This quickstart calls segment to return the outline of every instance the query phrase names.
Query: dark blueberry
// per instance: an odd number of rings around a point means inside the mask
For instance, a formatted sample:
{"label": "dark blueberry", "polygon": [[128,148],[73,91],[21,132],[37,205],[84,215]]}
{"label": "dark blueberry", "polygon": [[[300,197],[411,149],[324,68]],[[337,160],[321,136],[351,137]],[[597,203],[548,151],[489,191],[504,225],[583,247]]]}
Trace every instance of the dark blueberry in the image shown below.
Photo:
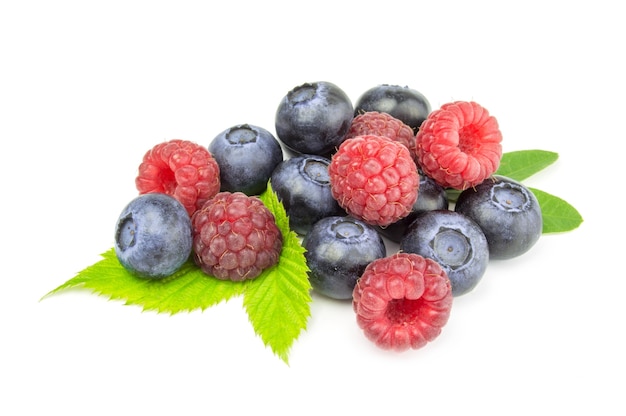
{"label": "dark blueberry", "polygon": [[360,277],[369,263],[376,259],[386,257],[386,248],[384,242],[373,226],[367,224],[350,216],[334,216],[324,218],[314,224],[311,230],[303,239],[303,246],[306,250],[305,255],[309,269],[309,279],[314,290],[319,293],[331,298],[343,300],[352,298],[352,294],[357,281]]}
{"label": "dark blueberry", "polygon": [[123,209],[116,223],[115,236],[115,251],[120,264],[130,272],[144,278],[158,279],[170,276],[180,268],[190,256],[192,248],[192,231],[191,222],[188,212],[179,201],[168,195],[160,193],[147,193],[139,196],[134,199]]}
{"label": "dark blueberry", "polygon": [[437,184],[434,180],[420,172],[420,182],[417,199],[412,208],[411,212],[407,216],[388,226],[378,228],[382,235],[397,243],[399,242],[409,226],[416,217],[422,212],[436,210],[447,210],[449,207],[449,200],[446,190],[441,185]]}
{"label": "dark blueberry", "polygon": [[328,170],[330,159],[321,156],[311,155],[299,155],[285,160],[278,165],[271,176],[271,185],[278,198],[282,203],[289,218],[290,229],[301,235],[307,234],[315,222],[326,217],[332,216],[347,215],[332,196],[330,185]]}
{"label": "dark blueberry", "polygon": [[524,185],[510,178],[495,174],[492,179],[488,179],[474,188],[470,188],[460,193],[455,206],[455,210],[473,219],[482,229],[488,241],[491,259],[510,259],[526,253],[538,240],[542,233],[543,224],[541,208],[534,194]]}
{"label": "dark blueberry", "polygon": [[450,210],[436,210],[425,212],[417,216],[408,228],[400,243],[400,251],[414,253],[430,258],[438,262],[447,273],[452,285],[452,292],[454,296],[460,296],[474,289],[485,273],[489,259],[489,250],[486,238],[479,226],[467,216]]}
{"label": "dark blueberry", "polygon": [[354,114],[354,109],[351,101],[345,92],[334,84],[322,81],[320,82],[306,83],[296,87],[287,93],[280,102],[275,117],[275,127],[278,139],[288,148],[296,153],[319,155],[329,157],[343,141],[350,127]]}
{"label": "dark blueberry", "polygon": [[279,141],[266,129],[248,124],[240,124],[225,130],[216,136],[209,145],[208,149],[218,163],[220,170],[221,191],[236,192],[242,192],[250,196],[261,194],[267,188],[267,183],[274,169],[283,159],[283,152]]}
{"label": "dark blueberry", "polygon": [[431,107],[429,102],[424,95],[417,91],[406,86],[402,86],[385,84],[381,84],[371,88],[362,94],[357,100],[355,104],[355,115],[364,112],[371,111],[375,111],[387,113],[409,125],[416,133],[422,123],[427,117],[431,111]]}

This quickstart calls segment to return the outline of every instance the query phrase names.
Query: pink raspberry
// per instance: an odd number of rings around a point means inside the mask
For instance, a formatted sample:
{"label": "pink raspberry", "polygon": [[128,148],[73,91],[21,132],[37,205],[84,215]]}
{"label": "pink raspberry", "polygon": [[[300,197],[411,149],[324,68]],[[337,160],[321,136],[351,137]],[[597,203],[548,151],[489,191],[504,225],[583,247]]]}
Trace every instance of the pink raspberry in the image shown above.
{"label": "pink raspberry", "polygon": [[408,150],[404,145],[385,137],[373,135],[363,135],[344,140],[332,158],[328,169],[332,195],[348,213],[372,225],[387,226],[408,215],[417,198],[419,186],[419,177],[416,166]]}
{"label": "pink raspberry", "polygon": [[413,253],[400,252],[393,255],[375,260],[368,265],[354,288],[353,297],[353,309],[356,313],[357,323],[367,338],[384,350],[404,351],[410,349],[419,349],[439,336],[449,317],[453,301],[451,283],[446,273],[436,261]]}
{"label": "pink raspberry", "polygon": [[445,104],[438,110],[432,112],[421,126],[416,136],[416,151],[418,159],[418,165],[424,173],[445,188],[452,188],[463,190],[478,185],[493,174],[498,169],[502,155],[502,135],[496,119],[488,113],[486,109],[474,102],[457,101]]}
{"label": "pink raspberry", "polygon": [[205,203],[192,217],[194,261],[206,273],[222,280],[242,281],[257,278],[262,271],[274,265],[278,262],[282,248],[282,235],[276,224],[274,216],[259,198],[239,192],[221,192]]}
{"label": "pink raspberry", "polygon": [[140,194],[155,192],[167,194],[177,199],[191,215],[209,199],[220,191],[220,178],[219,167],[216,161],[212,156],[208,149],[192,142],[178,139],[174,139],[156,145],[144,155],[135,183]]}
{"label": "pink raspberry", "polygon": [[411,154],[412,157],[416,162],[417,158],[415,151],[415,135],[412,128],[400,120],[387,113],[375,111],[368,111],[356,115],[352,121],[350,128],[345,139],[363,135],[375,135],[387,137],[406,146]]}

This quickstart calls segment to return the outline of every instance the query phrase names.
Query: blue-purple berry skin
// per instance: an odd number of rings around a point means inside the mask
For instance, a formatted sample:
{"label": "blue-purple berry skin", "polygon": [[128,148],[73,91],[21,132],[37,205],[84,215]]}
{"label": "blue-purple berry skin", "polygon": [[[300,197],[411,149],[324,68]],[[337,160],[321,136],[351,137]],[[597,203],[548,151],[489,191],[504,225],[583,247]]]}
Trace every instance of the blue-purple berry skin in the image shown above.
{"label": "blue-purple berry skin", "polygon": [[449,207],[449,199],[446,190],[429,177],[419,172],[420,182],[418,196],[409,214],[405,217],[386,227],[379,227],[379,232],[385,237],[394,242],[399,243],[408,227],[418,215],[423,212],[435,210],[447,210]]}
{"label": "blue-purple berry skin", "polygon": [[355,103],[355,115],[361,113],[371,111],[375,111],[387,113],[409,125],[416,133],[431,111],[431,105],[425,96],[415,89],[405,86],[386,84],[380,84],[369,89],[360,96]]}
{"label": "blue-purple berry skin", "polygon": [[335,84],[323,81],[305,83],[292,89],[282,98],[277,109],[275,117],[275,129],[279,140],[293,153],[318,155],[326,157],[330,156],[344,140],[354,116],[354,107],[348,95]]}
{"label": "blue-purple berry skin", "polygon": [[328,171],[330,159],[315,155],[298,155],[283,161],[275,169],[270,179],[272,188],[283,205],[289,220],[290,228],[299,235],[306,235],[310,230],[315,222],[326,217],[333,216],[346,215],[345,211],[332,196]]}
{"label": "blue-purple berry skin", "polygon": [[309,270],[309,281],[316,292],[333,299],[344,300],[352,299],[355,285],[369,263],[376,259],[386,257],[386,248],[383,240],[374,227],[350,216],[334,216],[322,219],[315,223],[310,231],[304,238],[302,243],[305,250],[305,256]]}
{"label": "blue-purple berry skin", "polygon": [[481,280],[486,270],[489,260],[489,250],[486,238],[480,227],[470,218],[460,213],[448,210],[436,210],[420,213],[408,228],[400,243],[400,251],[418,254],[437,261],[447,273],[451,283],[453,296],[461,296],[473,290]]}
{"label": "blue-purple berry skin", "polygon": [[542,235],[543,221],[541,208],[535,195],[524,185],[510,178],[500,175],[496,175],[473,188],[469,188],[460,193],[455,206],[455,210],[473,219],[482,229],[488,241],[491,259],[503,260],[517,257],[525,253],[533,247]]}
{"label": "blue-purple berry skin", "polygon": [[115,226],[115,241],[114,250],[121,265],[130,272],[139,277],[151,279],[160,279],[173,275],[189,259],[192,249],[192,233],[191,220],[187,211],[179,201],[168,195],[160,193],[147,193],[139,196],[130,201],[120,214]]}
{"label": "blue-purple berry skin", "polygon": [[231,127],[221,132],[210,142],[208,149],[217,162],[220,168],[220,177],[221,191],[236,192],[242,192],[250,196],[260,195],[266,189],[268,181],[274,169],[284,158],[282,147],[273,134],[266,129],[252,124],[240,124]]}

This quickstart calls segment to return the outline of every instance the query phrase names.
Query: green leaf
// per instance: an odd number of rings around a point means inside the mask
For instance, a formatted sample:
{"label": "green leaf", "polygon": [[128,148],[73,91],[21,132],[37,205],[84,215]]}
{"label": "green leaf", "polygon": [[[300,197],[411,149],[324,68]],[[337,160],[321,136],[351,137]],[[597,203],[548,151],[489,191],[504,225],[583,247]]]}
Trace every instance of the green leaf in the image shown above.
{"label": "green leaf", "polygon": [[564,200],[556,196],[534,188],[529,188],[537,198],[542,211],[543,223],[543,227],[542,234],[555,233],[571,231],[579,227],[583,221],[581,214],[570,204]]}
{"label": "green leaf", "polygon": [[239,295],[244,295],[244,306],[255,331],[266,345],[280,358],[288,364],[288,351],[305,326],[310,315],[310,286],[304,250],[296,234],[289,229],[289,222],[283,206],[269,185],[260,198],[274,215],[278,226],[283,235],[283,249],[278,263],[253,280],[241,282],[222,280],[205,274],[190,258],[177,273],[163,280],[153,280],[138,278],[126,270],[119,262],[113,248],[102,254],[102,259],[81,271],[75,276],[45,295],[42,299],[64,290],[72,288],[84,288],[113,300],[122,300],[128,305],[139,305],[145,311],[174,314],[185,311],[203,310]]}
{"label": "green leaf", "polygon": [[278,264],[272,268],[267,270],[259,277],[249,282],[244,295],[243,303],[255,332],[259,334],[265,344],[270,346],[275,354],[288,364],[288,352],[302,330],[305,330],[310,313],[309,305],[312,300],[310,293],[311,287],[307,274],[309,270],[304,255],[305,251],[295,233],[290,230],[288,218],[283,205],[279,201],[269,184],[267,191],[261,195],[262,202],[274,213],[277,224],[283,235],[283,247]]}
{"label": "green leaf", "polygon": [[459,196],[461,192],[461,190],[459,190],[452,188],[446,188],[446,194],[449,202],[451,203],[455,203],[458,199]]}
{"label": "green leaf", "polygon": [[288,364],[288,353],[293,343],[298,337],[301,331],[305,330],[310,313],[309,303],[311,302],[309,281],[305,270],[299,261],[294,260],[299,254],[291,248],[285,248],[280,261],[281,267],[275,267],[268,272],[266,276],[262,276],[249,282],[243,298],[244,306],[255,331],[261,338],[266,346],[270,346],[274,353]]}
{"label": "green leaf", "polygon": [[[273,190],[271,186],[271,182],[268,182],[267,188],[259,197],[263,203],[273,214],[275,218],[275,221],[278,227],[284,235],[292,234],[289,224],[289,219],[286,213],[285,209],[283,205],[279,200],[276,194]],[[297,246],[300,246],[299,241]]]}
{"label": "green leaf", "polygon": [[156,312],[173,314],[198,309],[202,310],[241,294],[245,288],[245,284],[219,280],[205,274],[191,261],[186,262],[180,270],[173,275],[163,280],[152,280],[138,278],[126,270],[118,261],[113,248],[102,254],[103,259],[81,271],[76,276],[50,292],[44,298],[65,289],[76,287],[83,287],[97,294],[113,300],[125,301],[126,305],[140,305],[144,311],[151,310]]}
{"label": "green leaf", "polygon": [[[525,179],[553,164],[558,158],[558,153],[544,150],[534,149],[532,150],[522,150],[503,153],[498,170],[493,174],[504,176],[515,180],[521,182]],[[453,188],[447,188],[446,192],[449,202],[456,202],[461,191]]]}
{"label": "green leaf", "polygon": [[558,159],[558,154],[554,152],[542,150],[522,150],[518,151],[507,152],[502,155],[501,162],[496,174],[508,177],[517,181],[521,181],[540,171],[553,163]]}

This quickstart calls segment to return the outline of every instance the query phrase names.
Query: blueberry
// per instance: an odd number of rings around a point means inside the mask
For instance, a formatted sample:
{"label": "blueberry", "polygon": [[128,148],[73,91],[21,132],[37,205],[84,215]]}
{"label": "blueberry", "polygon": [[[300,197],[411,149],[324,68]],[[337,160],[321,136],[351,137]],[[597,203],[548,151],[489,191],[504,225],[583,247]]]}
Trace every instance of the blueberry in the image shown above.
{"label": "blueberry", "polygon": [[275,117],[275,127],[278,138],[287,148],[298,154],[310,154],[329,157],[343,141],[350,127],[354,114],[354,109],[351,101],[345,92],[335,85],[329,82],[319,81],[321,82],[306,83],[296,87],[287,93],[282,99],[277,109]]}
{"label": "blueberry", "polygon": [[470,218],[454,211],[446,210],[435,210],[425,212],[417,216],[408,228],[400,243],[400,251],[418,254],[437,261],[447,273],[451,283],[453,296],[459,296],[467,293],[475,288],[485,273],[489,259],[489,250],[486,238],[480,227]]}
{"label": "blueberry", "polygon": [[492,179],[488,179],[474,188],[470,188],[460,193],[455,206],[455,211],[462,213],[473,219],[482,229],[488,241],[491,259],[510,259],[526,253],[538,240],[542,233],[543,224],[541,208],[534,194],[524,185],[510,178],[495,174]]}
{"label": "blueberry", "polygon": [[360,277],[369,263],[376,259],[386,257],[386,248],[384,242],[373,226],[367,224],[350,216],[333,216],[324,218],[315,223],[308,234],[303,239],[303,246],[306,250],[305,255],[309,269],[309,279],[314,290],[319,293],[331,298],[343,300],[352,298],[352,294],[357,281]]}
{"label": "blueberry", "polygon": [[417,200],[414,204],[410,213],[405,217],[386,227],[379,227],[380,233],[394,242],[398,243],[406,231],[408,227],[419,214],[426,211],[439,210],[447,210],[449,207],[449,199],[445,188],[438,184],[431,178],[419,172],[420,182]]}
{"label": "blueberry", "polygon": [[177,200],[168,195],[160,193],[147,193],[139,196],[132,200],[122,211],[117,221],[115,231],[115,253],[121,265],[135,275],[146,278],[155,279],[160,279],[171,275],[179,269],[190,256],[192,248],[192,230],[190,217],[183,205]]}
{"label": "blueberry", "polygon": [[301,235],[307,234],[315,222],[326,217],[332,216],[347,215],[332,195],[330,185],[328,170],[330,159],[321,156],[311,155],[299,155],[286,160],[280,163],[271,175],[271,185],[278,198],[282,203],[289,218],[290,229]]}
{"label": "blueberry", "polygon": [[417,132],[422,123],[427,117],[431,111],[431,107],[429,102],[424,95],[414,89],[404,86],[382,84],[371,88],[363,93],[357,100],[355,104],[355,115],[364,112],[371,111],[375,111],[387,113],[402,121]]}
{"label": "blueberry", "polygon": [[283,152],[279,141],[266,129],[250,124],[240,124],[225,130],[217,135],[209,144],[208,149],[218,163],[220,170],[221,191],[242,192],[250,196],[261,194],[266,189],[268,180],[276,166],[283,160]]}

